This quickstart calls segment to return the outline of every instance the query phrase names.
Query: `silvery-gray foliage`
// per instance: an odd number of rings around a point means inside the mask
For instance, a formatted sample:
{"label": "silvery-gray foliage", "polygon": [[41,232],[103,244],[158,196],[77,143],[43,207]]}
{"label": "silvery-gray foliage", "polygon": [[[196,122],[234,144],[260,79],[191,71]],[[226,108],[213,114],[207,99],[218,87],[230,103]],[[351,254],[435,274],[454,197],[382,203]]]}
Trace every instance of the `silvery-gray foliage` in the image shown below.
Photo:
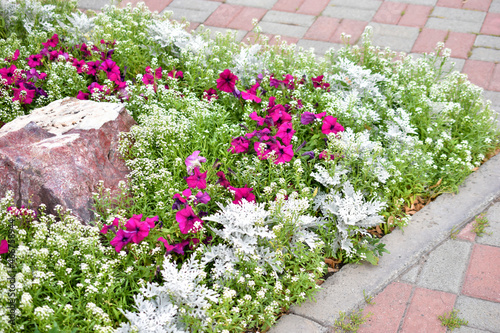
{"label": "silvery-gray foliage", "polygon": [[25,0],[23,5],[18,4],[13,0],[1,0],[0,5],[7,28],[12,25],[17,21],[21,21],[28,34],[31,34],[36,23],[37,28],[51,33],[55,28],[52,23],[55,20],[60,16],[54,12],[55,6],[53,5],[42,5],[39,1]]}
{"label": "silvery-gray foliage", "polygon": [[258,54],[261,49],[261,45],[256,44],[248,47],[242,47],[240,52],[234,56],[234,66],[232,71],[241,81],[243,85],[248,86],[251,84],[251,80],[255,79],[257,75],[263,73],[265,70],[265,66],[266,60],[264,54]]}
{"label": "silvery-gray foliage", "polygon": [[184,51],[190,51],[196,54],[205,48],[208,44],[202,36],[194,36],[186,31],[183,25],[177,22],[166,19],[161,21],[155,19],[148,27],[148,31],[150,38],[163,47],[174,47],[173,50],[177,52]]}
{"label": "silvery-gray foliage", "polygon": [[79,43],[85,41],[84,35],[91,32],[94,27],[94,21],[96,17],[90,17],[83,13],[75,12],[65,17],[69,22],[69,24],[64,24],[61,20],[57,20],[60,26],[67,30],[67,37],[69,42],[74,44]]}
{"label": "silvery-gray foliage", "polygon": [[[140,332],[188,332],[188,329],[182,321],[182,316],[188,316],[199,319],[203,322],[206,318],[205,310],[211,306],[211,302],[217,302],[217,293],[200,283],[205,277],[204,266],[199,261],[190,257],[179,270],[174,263],[167,259],[164,263],[161,273],[164,280],[164,284],[150,283],[140,289],[140,294],[134,297],[136,303],[137,313],[127,311],[123,313],[130,322],[130,325],[124,325],[121,332],[127,332],[129,328],[137,327]],[[153,326],[158,324],[160,328]]]}
{"label": "silvery-gray foliage", "polygon": [[355,191],[353,186],[348,181],[344,183],[341,191],[333,191],[327,194],[320,194],[315,197],[315,207],[319,207],[324,216],[334,221],[337,232],[336,237],[329,246],[335,251],[340,248],[348,254],[353,251],[353,245],[350,239],[359,233],[370,236],[366,229],[377,225],[384,222],[383,217],[377,214],[387,205],[384,202],[377,200],[366,201],[361,191]]}

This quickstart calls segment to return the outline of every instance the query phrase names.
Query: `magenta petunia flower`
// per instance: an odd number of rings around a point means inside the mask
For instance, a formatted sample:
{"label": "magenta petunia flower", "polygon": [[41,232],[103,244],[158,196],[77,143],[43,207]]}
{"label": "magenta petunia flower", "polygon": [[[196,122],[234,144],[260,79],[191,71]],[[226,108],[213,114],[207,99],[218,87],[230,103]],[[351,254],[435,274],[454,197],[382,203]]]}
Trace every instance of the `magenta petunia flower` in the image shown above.
{"label": "magenta petunia flower", "polygon": [[311,78],[312,82],[313,82],[313,86],[316,88],[321,88],[322,86],[324,76],[322,75],[319,76],[315,78]]}
{"label": "magenta petunia flower", "polygon": [[130,231],[126,231],[122,229],[119,229],[116,234],[116,235],[110,242],[111,245],[115,247],[115,252],[120,252],[124,246],[131,242],[133,237],[135,233]]}
{"label": "magenta petunia flower", "polygon": [[256,141],[258,142],[254,142],[254,149],[256,152],[259,159],[267,159],[269,154],[273,151],[274,143],[270,142],[262,142]]}
{"label": "magenta petunia flower", "polygon": [[246,91],[248,92],[241,92],[241,97],[245,100],[251,100],[257,103],[259,103],[262,101],[261,98],[257,97],[257,95],[256,91],[260,86],[261,85],[257,82],[256,84],[251,87],[252,88]]}
{"label": "magenta petunia flower", "polygon": [[22,83],[19,84],[20,88],[13,88],[14,96],[12,99],[14,101],[18,100],[21,104],[30,104],[35,96],[35,90],[31,90],[25,87],[24,88],[24,83],[20,82]]}
{"label": "magenta petunia flower", "polygon": [[76,59],[73,59],[72,65],[77,69],[77,73],[81,74],[82,72],[83,74],[83,66],[87,64],[86,63],[84,60],[79,60],[75,58]]}
{"label": "magenta petunia flower", "polygon": [[6,62],[10,62],[15,61],[17,60],[20,54],[20,50],[18,49],[17,48],[13,55],[4,59]]}
{"label": "magenta petunia flower", "polygon": [[268,111],[269,116],[271,117],[273,122],[275,126],[279,126],[284,123],[287,122],[291,122],[292,119],[289,113],[287,113],[284,106],[280,104],[276,104],[272,109]]}
{"label": "magenta petunia flower", "polygon": [[234,204],[240,204],[242,200],[242,199],[246,199],[249,202],[254,202],[255,200],[255,196],[252,192],[254,188],[248,188],[246,184],[244,188],[239,188],[229,187],[231,190],[235,192],[235,198],[233,201]]}
{"label": "magenta petunia flower", "polygon": [[187,181],[189,187],[192,188],[205,189],[206,187],[206,178],[207,172],[203,173],[200,172],[199,167],[195,167],[193,175],[186,177],[186,183]]}
{"label": "magenta petunia flower", "polygon": [[162,237],[160,237],[159,236],[158,241],[161,241],[164,245],[166,249],[166,253],[168,254],[172,252],[178,253],[179,254],[184,255],[184,247],[189,244],[189,240],[182,241],[182,242],[177,244],[171,245],[169,245],[168,240]]}
{"label": "magenta petunia flower", "polygon": [[212,99],[217,99],[219,98],[215,89],[211,88],[207,90],[204,90],[203,97],[209,101]]}
{"label": "magenta petunia flower", "polygon": [[187,171],[189,175],[192,175],[195,167],[201,167],[201,163],[205,163],[207,158],[200,156],[199,157],[200,151],[194,151],[191,155],[186,158],[185,162],[186,168],[187,166]]}
{"label": "magenta petunia flower", "polygon": [[98,70],[100,66],[100,62],[96,60],[96,61],[91,62],[87,62],[88,69],[86,73],[89,75],[96,75]]}
{"label": "magenta petunia flower", "polygon": [[262,141],[266,141],[270,139],[270,130],[267,128],[265,128],[261,130],[256,130],[250,133],[245,134],[245,136],[249,139],[253,138],[251,137],[256,137],[257,139]]}
{"label": "magenta petunia flower", "polygon": [[265,118],[258,116],[257,112],[254,111],[254,112],[249,115],[250,118],[258,123],[259,126],[262,126],[264,124]]}
{"label": "magenta petunia flower", "polygon": [[6,68],[1,68],[0,70],[0,74],[1,78],[6,80],[7,81],[6,84],[9,85],[10,85],[15,82],[15,72],[17,68],[15,65],[11,65],[10,67]]}
{"label": "magenta petunia flower", "polygon": [[276,164],[290,162],[294,155],[293,149],[293,145],[281,145],[278,141],[273,148],[273,149],[276,153],[277,159],[273,162]]}
{"label": "magenta petunia flower", "polygon": [[341,125],[337,122],[337,118],[335,118],[332,116],[326,116],[323,121],[322,129],[322,133],[326,134],[327,135],[331,133],[335,134],[344,130],[343,126]]}
{"label": "magenta petunia flower", "polygon": [[146,85],[153,85],[155,83],[154,80],[154,76],[152,74],[148,73],[147,73],[143,75],[142,82]]}
{"label": "magenta petunia flower", "polygon": [[89,93],[85,93],[80,90],[79,91],[76,97],[76,98],[80,100],[87,100],[89,96]]}
{"label": "magenta petunia flower", "polygon": [[186,206],[184,209],[180,210],[176,213],[176,220],[179,224],[179,226],[181,233],[186,234],[190,232],[196,232],[200,230],[204,222],[195,214],[193,210],[190,206]]}
{"label": "magenta petunia flower", "polygon": [[304,125],[310,124],[312,122],[316,119],[318,119],[324,117],[326,114],[326,112],[321,112],[323,113],[316,114],[309,112],[305,111],[301,116],[301,123]]}
{"label": "magenta petunia flower", "polygon": [[183,78],[183,72],[181,71],[177,71],[174,69],[168,73],[168,76],[171,78],[175,78],[175,79],[179,78]]}
{"label": "magenta petunia flower", "polygon": [[295,130],[293,130],[293,127],[291,122],[286,122],[281,125],[278,130],[275,136],[280,138],[283,144],[288,145],[290,144],[293,136],[295,132]]}
{"label": "magenta petunia flower", "polygon": [[[142,214],[138,215],[133,215],[133,217],[129,219],[125,225],[126,230],[132,232],[133,234],[132,238],[132,242],[136,243],[137,244],[139,243],[145,238],[149,235],[150,228],[150,224],[146,222],[141,221],[142,217]],[[153,225],[154,227],[154,223],[153,221]]]}
{"label": "magenta petunia flower", "polygon": [[219,177],[217,184],[218,184],[226,188],[227,188],[231,185],[230,184],[225,175],[224,172],[220,171],[215,174]]}
{"label": "magenta petunia flower", "polygon": [[57,34],[55,34],[50,38],[48,39],[46,43],[43,43],[42,41],[42,45],[47,48],[50,47],[56,47],[59,42],[59,39]]}
{"label": "magenta petunia flower", "polygon": [[29,67],[33,68],[42,65],[42,61],[41,61],[43,57],[41,54],[33,54],[35,55],[30,55],[28,58],[28,63]]}
{"label": "magenta petunia flower", "polygon": [[0,245],[0,254],[8,253],[9,247],[7,240],[1,240]]}
{"label": "magenta petunia flower", "polygon": [[99,69],[104,71],[107,75],[107,78],[112,81],[120,81],[120,70],[116,63],[110,59],[106,59],[101,64],[99,68]]}
{"label": "magenta petunia flower", "polygon": [[235,85],[237,80],[238,80],[237,76],[232,73],[228,68],[221,73],[220,74],[218,79],[216,80],[217,84],[217,89],[224,92],[233,93],[235,90]]}
{"label": "magenta petunia flower", "polygon": [[119,226],[119,218],[115,218],[112,223],[111,225],[103,225],[103,228],[99,231],[104,234],[106,234],[111,228],[111,230],[115,230],[116,229],[114,228]]}
{"label": "magenta petunia flower", "polygon": [[248,152],[248,150],[250,142],[249,140],[241,136],[240,137],[234,138],[231,143],[231,147],[226,150],[234,154],[239,153],[244,153]]}

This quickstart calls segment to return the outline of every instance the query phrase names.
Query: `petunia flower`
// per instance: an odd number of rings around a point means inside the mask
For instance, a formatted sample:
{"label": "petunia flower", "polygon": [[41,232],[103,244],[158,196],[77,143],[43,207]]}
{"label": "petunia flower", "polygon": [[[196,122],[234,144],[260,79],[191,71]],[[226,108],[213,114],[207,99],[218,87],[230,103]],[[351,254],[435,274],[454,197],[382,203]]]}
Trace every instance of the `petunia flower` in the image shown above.
{"label": "petunia flower", "polygon": [[256,130],[250,133],[245,134],[245,136],[249,139],[253,138],[251,137],[256,137],[257,139],[262,141],[266,141],[270,139],[270,130],[267,128],[265,128],[261,130]]}
{"label": "petunia flower", "polygon": [[42,45],[47,48],[50,47],[56,47],[59,42],[59,39],[57,34],[55,34],[50,38],[48,39],[46,43],[43,43],[42,41]]}
{"label": "petunia flower", "polygon": [[168,254],[172,252],[178,253],[179,254],[184,255],[184,248],[188,243],[189,245],[189,240],[182,241],[182,242],[177,244],[171,245],[169,245],[168,240],[162,237],[160,237],[159,236],[158,241],[161,241],[164,245],[166,249],[166,253]]}
{"label": "petunia flower", "polygon": [[269,154],[273,151],[274,143],[270,142],[264,142],[256,141],[258,142],[254,142],[254,149],[256,152],[259,159],[267,159]]}
{"label": "petunia flower", "polygon": [[43,57],[41,54],[33,54],[35,55],[30,55],[28,58],[28,66],[32,68],[39,66],[43,65],[42,64],[41,59],[42,61]]}
{"label": "petunia flower", "polygon": [[226,150],[234,154],[239,153],[244,153],[248,152],[250,141],[244,137],[240,136],[241,137],[234,138],[231,143],[231,147]]}
{"label": "petunia flower", "polygon": [[8,57],[4,59],[6,62],[10,62],[15,61],[17,60],[20,54],[20,50],[18,49],[16,49],[16,50],[13,55],[13,56]]}
{"label": "petunia flower", "polygon": [[203,97],[209,101],[212,99],[217,99],[219,98],[215,89],[211,88],[207,90],[204,90]]}
{"label": "petunia flower", "polygon": [[76,98],[80,100],[87,100],[89,96],[89,93],[85,93],[80,90],[79,91],[76,97]]}
{"label": "petunia flower", "polygon": [[196,232],[202,228],[203,222],[194,212],[190,206],[186,206],[185,208],[181,210],[176,213],[176,220],[179,224],[179,226],[181,233],[186,234],[190,232]]}
{"label": "petunia flower", "polygon": [[22,83],[19,84],[20,88],[13,88],[14,96],[11,101],[15,101],[17,100],[22,104],[30,104],[35,96],[35,89],[31,90],[24,86],[24,83],[20,82]]}
{"label": "petunia flower", "polygon": [[115,252],[120,252],[124,246],[131,242],[134,235],[134,232],[128,231],[122,230],[124,229],[119,229],[116,234],[116,235],[110,242],[111,245],[115,247]]}
{"label": "petunia flower", "polygon": [[7,240],[1,240],[0,245],[0,254],[8,253],[9,249],[9,246]]}
{"label": "petunia flower", "polygon": [[8,85],[12,85],[10,84],[14,83],[15,77],[17,67],[14,65],[9,66],[11,67],[5,68],[1,68],[0,70],[0,74],[1,78],[6,80],[7,81],[6,84]]}
{"label": "petunia flower", "polygon": [[97,59],[96,61],[88,62],[87,63],[88,69],[86,73],[86,74],[91,75],[96,75],[99,68],[101,64],[100,63]]}
{"label": "petunia flower", "polygon": [[[82,72],[83,74],[84,65],[85,67],[86,63],[84,60],[79,60],[75,58],[76,59],[73,59],[72,65],[77,69],[77,73],[81,74]],[[88,66],[87,67],[88,69]]]}
{"label": "petunia flower", "polygon": [[207,170],[205,173],[201,173],[198,166],[194,170],[194,171],[193,175],[186,177],[186,183],[187,181],[189,187],[192,188],[205,189],[206,187],[206,182]]}
{"label": "petunia flower", "polygon": [[201,163],[205,163],[207,158],[200,156],[199,157],[200,151],[194,151],[191,155],[186,158],[185,162],[186,168],[187,166],[187,171],[189,175],[192,175],[195,167],[201,167]]}
{"label": "petunia flower", "polygon": [[291,122],[284,122],[279,128],[275,136],[280,138],[283,144],[288,145],[290,144],[293,136],[295,132],[295,130],[293,130],[293,127]]}
{"label": "petunia flower", "polygon": [[321,159],[335,160],[334,159],[334,155],[330,155],[326,150],[324,150],[319,154],[318,158]]}
{"label": "petunia flower", "polygon": [[233,201],[234,204],[240,204],[242,200],[242,199],[246,199],[249,202],[254,202],[255,200],[255,196],[252,192],[254,188],[248,188],[246,184],[245,187],[241,188],[235,188],[231,186],[231,187],[228,188],[235,192],[235,198]]}
{"label": "petunia flower", "polygon": [[101,64],[99,68],[99,69],[104,71],[106,74],[108,79],[112,81],[119,81],[120,79],[120,70],[116,63],[110,59],[106,59]]}
{"label": "petunia flower", "polygon": [[316,114],[309,112],[305,111],[301,116],[301,123],[304,125],[310,124],[312,122],[316,119],[318,119],[324,117],[326,114],[326,112],[321,112],[323,113]]}
{"label": "petunia flower", "polygon": [[237,76],[232,73],[228,68],[221,73],[220,74],[218,79],[216,80],[217,84],[217,88],[221,91],[231,93],[235,91],[235,85],[237,80],[238,80]]}
{"label": "petunia flower", "polygon": [[211,199],[208,193],[206,192],[201,192],[201,191],[197,193],[196,196],[195,196],[198,203],[207,204]]}
{"label": "petunia flower", "polygon": [[257,97],[256,91],[260,86],[260,85],[257,81],[257,83],[250,88],[250,89],[245,92],[241,92],[241,97],[245,100],[249,100],[259,103],[262,101],[261,98]]}
{"label": "petunia flower", "polygon": [[284,123],[287,122],[291,122],[292,119],[289,113],[287,113],[284,106],[280,104],[276,104],[272,109],[268,111],[269,116],[271,117],[275,126],[279,126]]}
{"label": "petunia flower", "polygon": [[110,229],[113,230],[117,227],[119,226],[119,218],[115,218],[112,223],[111,225],[103,225],[103,227],[100,231],[101,233],[106,234]]}
{"label": "petunia flower", "polygon": [[[126,230],[132,232],[133,234],[132,238],[132,242],[136,243],[137,244],[139,243],[145,238],[149,235],[150,228],[150,224],[146,222],[141,221],[142,217],[142,214],[138,215],[133,215],[133,217],[129,219],[125,225]],[[153,228],[154,226],[154,221],[153,223]]]}
{"label": "petunia flower", "polygon": [[294,155],[293,149],[293,145],[282,145],[278,142],[274,145],[273,149],[276,153],[277,159],[273,162],[276,164],[290,162]]}
{"label": "petunia flower", "polygon": [[171,78],[175,78],[175,79],[179,78],[183,78],[183,72],[181,71],[177,71],[174,69],[168,73],[168,76]]}
{"label": "petunia flower", "polygon": [[264,124],[265,118],[258,116],[257,112],[254,111],[254,112],[249,115],[250,119],[251,119],[257,122],[259,126],[262,126]]}
{"label": "petunia flower", "polygon": [[226,188],[227,188],[231,185],[230,184],[225,175],[224,172],[220,171],[215,174],[219,177],[217,184],[218,184]]}
{"label": "petunia flower", "polygon": [[327,135],[331,133],[335,134],[344,130],[343,126],[338,123],[337,124],[337,119],[332,116],[326,116],[323,121],[322,129],[322,133],[326,134]]}

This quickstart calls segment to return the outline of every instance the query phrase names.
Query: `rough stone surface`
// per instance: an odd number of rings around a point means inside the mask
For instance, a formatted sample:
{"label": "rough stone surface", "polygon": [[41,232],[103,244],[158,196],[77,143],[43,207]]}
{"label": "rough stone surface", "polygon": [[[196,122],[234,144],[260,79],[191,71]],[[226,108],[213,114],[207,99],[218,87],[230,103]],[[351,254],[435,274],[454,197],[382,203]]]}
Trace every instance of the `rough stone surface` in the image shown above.
{"label": "rough stone surface", "polygon": [[58,204],[71,211],[84,222],[90,221],[94,215],[90,210],[92,206],[92,192],[96,192],[96,186],[100,180],[104,180],[104,186],[116,191],[119,181],[124,180],[128,170],[118,153],[118,140],[119,132],[127,132],[135,122],[122,105],[110,103],[100,103],[89,101],[81,101],[75,98],[65,98],[33,111],[30,115],[20,117],[0,128],[0,196],[4,196],[7,190],[13,191],[16,205],[27,205],[30,200],[30,207],[36,207],[42,203],[47,204],[47,213],[55,213],[54,207]]}
{"label": "rough stone surface", "polygon": [[500,304],[474,298],[463,296],[459,296],[457,300],[454,308],[459,311],[459,317],[464,320],[468,321],[467,327],[483,330],[487,330],[489,332],[498,332],[498,328],[500,327],[500,316],[498,315],[500,312]]}
{"label": "rough stone surface", "polygon": [[315,322],[303,317],[291,314],[283,316],[287,320],[279,320],[276,325],[271,328],[269,332],[271,333],[282,332],[297,332],[320,333],[324,333],[329,332],[327,328],[322,326]]}

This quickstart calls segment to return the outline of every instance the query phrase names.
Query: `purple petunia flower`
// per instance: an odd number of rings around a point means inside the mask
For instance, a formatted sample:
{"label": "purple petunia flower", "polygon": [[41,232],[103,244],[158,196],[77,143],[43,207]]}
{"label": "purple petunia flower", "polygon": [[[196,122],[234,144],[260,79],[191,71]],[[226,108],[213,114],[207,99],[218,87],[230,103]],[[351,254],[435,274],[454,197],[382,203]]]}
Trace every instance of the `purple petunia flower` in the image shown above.
{"label": "purple petunia flower", "polygon": [[305,111],[301,116],[301,123],[304,125],[310,124],[312,122],[316,119],[318,119],[324,117],[326,114],[326,112],[321,112],[323,113],[316,114],[309,112]]}
{"label": "purple petunia flower", "polygon": [[120,252],[124,246],[131,242],[133,237],[135,233],[130,231],[126,231],[122,229],[121,229],[117,231],[116,235],[110,242],[111,245],[115,247],[115,252]]}
{"label": "purple petunia flower", "polygon": [[241,136],[240,137],[234,138],[231,143],[231,147],[226,150],[234,154],[239,153],[244,153],[248,152],[248,150],[250,142],[249,140]]}
{"label": "purple petunia flower", "polygon": [[179,224],[179,226],[181,233],[186,234],[190,232],[196,232],[200,230],[204,222],[195,214],[193,210],[190,206],[186,206],[185,208],[181,210],[176,213],[176,220]]}
{"label": "purple petunia flower", "polygon": [[107,75],[107,78],[112,81],[120,81],[120,70],[116,63],[110,59],[106,59],[101,64],[99,68],[99,69],[104,71]]}
{"label": "purple petunia flower", "polygon": [[168,240],[162,237],[160,237],[159,236],[158,241],[161,241],[164,245],[166,249],[166,253],[168,254],[172,252],[178,253],[179,254],[184,255],[184,247],[189,244],[189,240],[182,241],[182,242],[177,244],[171,245],[169,245]]}
{"label": "purple petunia flower", "polygon": [[208,193],[206,192],[201,192],[201,191],[197,193],[195,197],[196,197],[198,203],[200,203],[207,204],[211,199]]}

